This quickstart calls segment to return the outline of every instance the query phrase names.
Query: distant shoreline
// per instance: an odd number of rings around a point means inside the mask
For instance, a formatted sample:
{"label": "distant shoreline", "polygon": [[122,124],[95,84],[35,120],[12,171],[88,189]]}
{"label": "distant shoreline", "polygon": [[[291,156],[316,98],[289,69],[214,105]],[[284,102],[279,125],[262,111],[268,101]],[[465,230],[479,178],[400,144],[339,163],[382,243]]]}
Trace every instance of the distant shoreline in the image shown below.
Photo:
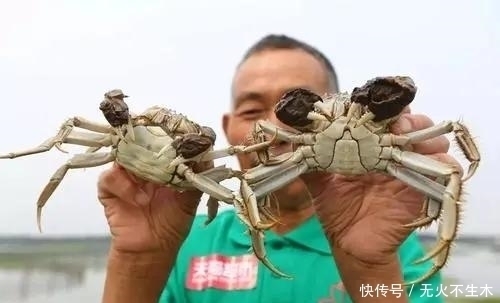
{"label": "distant shoreline", "polygon": [[[108,235],[38,235],[0,235],[0,243],[12,242],[10,243],[29,241],[41,241],[45,242],[56,241],[109,241],[112,237]],[[491,243],[493,242],[500,241],[500,235],[496,236],[492,235],[477,235],[471,234],[469,235],[459,235],[457,242],[464,242],[477,243],[478,241],[483,242],[487,242]],[[434,239],[436,238],[436,234],[432,233],[424,232],[426,233],[418,233],[418,235],[423,241]]]}
{"label": "distant shoreline", "polygon": [[[31,248],[36,251],[43,250],[43,246],[52,246],[52,245],[69,247],[73,246],[82,248],[88,245],[102,247],[109,245],[111,237],[107,235],[79,236],[80,235],[70,236],[48,236],[44,235],[40,236],[18,236],[0,235],[0,252],[27,251]],[[496,251],[500,251],[500,236],[484,235],[460,235],[456,242],[458,244],[466,244],[489,247]],[[437,238],[436,234],[425,232],[427,233],[418,233],[420,240],[425,244],[431,243],[435,242]]]}

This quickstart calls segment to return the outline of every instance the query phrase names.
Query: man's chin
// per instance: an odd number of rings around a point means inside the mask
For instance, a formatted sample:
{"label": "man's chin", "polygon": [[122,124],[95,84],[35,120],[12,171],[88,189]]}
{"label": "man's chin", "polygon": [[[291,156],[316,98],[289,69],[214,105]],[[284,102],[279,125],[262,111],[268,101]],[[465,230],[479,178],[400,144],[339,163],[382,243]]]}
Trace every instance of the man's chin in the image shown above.
{"label": "man's chin", "polygon": [[301,179],[298,179],[285,186],[273,192],[273,197],[278,200],[280,208],[293,209],[303,209],[307,205],[311,205],[311,196],[306,187],[304,183]]}

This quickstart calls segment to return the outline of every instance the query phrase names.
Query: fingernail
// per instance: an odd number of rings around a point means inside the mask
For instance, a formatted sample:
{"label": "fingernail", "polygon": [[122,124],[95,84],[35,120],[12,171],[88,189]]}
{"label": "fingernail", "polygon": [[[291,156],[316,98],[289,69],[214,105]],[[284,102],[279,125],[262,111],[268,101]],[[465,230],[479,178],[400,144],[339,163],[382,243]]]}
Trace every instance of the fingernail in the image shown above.
{"label": "fingernail", "polygon": [[411,121],[407,118],[406,117],[402,117],[399,124],[400,126],[400,130],[403,134],[406,133],[410,132],[414,129],[413,128]]}
{"label": "fingernail", "polygon": [[150,198],[148,194],[141,190],[139,190],[136,195],[135,198],[135,200],[138,204],[145,205],[149,203]]}

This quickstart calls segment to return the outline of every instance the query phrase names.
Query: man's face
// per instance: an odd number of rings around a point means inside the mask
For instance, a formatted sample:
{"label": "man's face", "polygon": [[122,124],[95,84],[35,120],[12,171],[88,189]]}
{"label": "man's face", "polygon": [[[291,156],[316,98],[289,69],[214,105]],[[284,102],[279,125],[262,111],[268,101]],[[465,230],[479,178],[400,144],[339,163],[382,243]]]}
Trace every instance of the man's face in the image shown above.
{"label": "man's face", "polygon": [[[254,54],[241,64],[234,77],[232,91],[233,111],[223,116],[223,128],[230,145],[237,145],[248,142],[248,137],[251,132],[256,121],[262,119],[268,119],[276,125],[286,129],[292,129],[279,121],[274,114],[274,107],[285,92],[297,88],[306,88],[320,95],[328,93],[328,79],[325,68],[318,60],[309,54],[299,49],[291,50],[267,50]],[[239,155],[238,159],[242,169],[247,169],[255,166],[255,155]],[[291,150],[291,145],[283,143],[274,147],[274,153],[280,153]]]}

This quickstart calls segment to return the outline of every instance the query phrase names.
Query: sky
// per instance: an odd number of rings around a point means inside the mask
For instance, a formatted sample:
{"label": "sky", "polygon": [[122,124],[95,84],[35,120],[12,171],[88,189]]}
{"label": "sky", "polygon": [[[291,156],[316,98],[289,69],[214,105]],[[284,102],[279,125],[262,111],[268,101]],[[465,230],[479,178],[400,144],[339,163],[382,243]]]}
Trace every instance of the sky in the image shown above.
{"label": "sky", "polygon": [[[227,144],[221,126],[221,116],[229,107],[229,88],[236,64],[248,47],[264,35],[271,33],[284,33],[314,45],[328,56],[337,70],[342,91],[349,91],[374,77],[384,75],[407,75],[413,78],[418,88],[417,95],[411,106],[413,112],[426,114],[436,122],[461,119],[469,126],[480,147],[482,161],[476,175],[467,184],[461,234],[477,234],[500,235],[500,193],[497,189],[500,170],[500,142],[494,134],[500,132],[498,120],[500,93],[500,4],[496,1],[412,1],[362,1],[274,0],[160,1],[156,0],[12,1],[0,0],[0,102],[2,106],[0,154],[36,146],[54,134],[65,119],[76,115],[104,123],[98,106],[106,90],[120,88],[129,95],[128,104],[134,113],[153,105],[162,105],[184,113],[197,122],[213,127],[218,136],[215,148],[224,148]],[[0,160],[0,188],[2,192],[0,216],[0,234],[37,235],[35,205],[40,192],[56,169],[74,154],[86,150],[78,147],[66,147],[72,154],[64,154],[55,149],[46,153],[10,160]],[[96,197],[96,183],[98,176],[107,166],[70,171],[44,208],[42,221],[45,236],[108,234],[108,228],[101,205]],[[216,162],[238,168],[235,159],[227,158]],[[466,166],[464,159],[453,144],[452,153]],[[202,201],[199,212],[207,211]]]}

